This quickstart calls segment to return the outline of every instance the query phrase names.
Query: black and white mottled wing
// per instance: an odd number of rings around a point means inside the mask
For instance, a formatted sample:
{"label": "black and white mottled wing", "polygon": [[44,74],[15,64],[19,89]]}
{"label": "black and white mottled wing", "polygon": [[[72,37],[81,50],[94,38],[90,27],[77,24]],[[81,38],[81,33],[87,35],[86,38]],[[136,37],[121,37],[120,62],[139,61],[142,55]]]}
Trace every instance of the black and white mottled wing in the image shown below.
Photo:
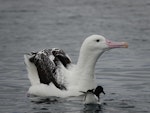
{"label": "black and white mottled wing", "polygon": [[70,58],[68,56],[63,50],[59,49],[52,48],[54,49],[46,49],[39,52],[35,52],[31,53],[31,58],[30,56],[29,61],[35,65],[37,69],[38,74],[40,82],[41,83],[49,85],[51,83],[52,83],[58,88],[62,90],[66,90],[67,89],[65,85],[65,81],[59,80],[65,77],[63,76],[65,75],[60,74],[62,73],[57,73],[60,67],[59,65],[62,64],[66,69],[71,62]]}

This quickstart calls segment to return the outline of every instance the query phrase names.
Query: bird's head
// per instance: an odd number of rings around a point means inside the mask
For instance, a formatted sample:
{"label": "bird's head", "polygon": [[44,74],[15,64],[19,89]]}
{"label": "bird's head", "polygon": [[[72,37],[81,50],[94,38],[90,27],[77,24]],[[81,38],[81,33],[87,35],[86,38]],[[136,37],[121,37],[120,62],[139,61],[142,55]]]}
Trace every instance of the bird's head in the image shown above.
{"label": "bird's head", "polygon": [[92,53],[96,52],[94,53],[99,53],[100,55],[100,53],[105,51],[108,50],[115,48],[128,48],[128,46],[127,42],[116,42],[109,40],[104,37],[100,35],[92,35],[88,37],[87,37],[83,43],[82,45],[82,49],[86,49],[84,50],[89,51]]}

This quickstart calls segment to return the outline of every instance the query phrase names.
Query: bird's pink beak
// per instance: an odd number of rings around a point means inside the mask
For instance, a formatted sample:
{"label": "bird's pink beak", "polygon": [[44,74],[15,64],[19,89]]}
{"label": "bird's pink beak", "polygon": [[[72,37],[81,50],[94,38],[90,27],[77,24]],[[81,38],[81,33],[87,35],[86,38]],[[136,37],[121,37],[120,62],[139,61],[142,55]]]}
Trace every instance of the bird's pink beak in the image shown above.
{"label": "bird's pink beak", "polygon": [[128,43],[126,42],[117,42],[111,41],[107,39],[106,38],[106,43],[109,47],[110,49],[117,48],[128,48]]}

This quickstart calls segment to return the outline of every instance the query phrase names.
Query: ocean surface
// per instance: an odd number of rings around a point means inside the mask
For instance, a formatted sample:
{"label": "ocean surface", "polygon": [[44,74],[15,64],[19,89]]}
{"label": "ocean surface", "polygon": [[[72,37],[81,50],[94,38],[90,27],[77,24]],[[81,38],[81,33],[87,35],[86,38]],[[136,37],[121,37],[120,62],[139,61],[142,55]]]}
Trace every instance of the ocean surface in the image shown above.
{"label": "ocean surface", "polygon": [[[0,112],[3,113],[150,113],[150,35],[150,0],[0,0]],[[96,82],[104,88],[106,95],[100,95],[103,101],[102,105],[98,106],[94,105],[86,106],[80,101],[79,97],[60,98],[54,97],[47,98],[35,97],[28,97],[27,93],[30,83],[27,76],[27,72],[24,63],[23,55],[32,51],[38,51],[42,49],[55,47],[58,48],[62,48],[72,59],[73,63],[77,62],[80,47],[84,39],[88,36],[94,34],[99,34],[104,36],[109,39],[116,41],[125,41],[129,43],[129,49],[115,49],[104,53],[97,62],[95,69]]]}

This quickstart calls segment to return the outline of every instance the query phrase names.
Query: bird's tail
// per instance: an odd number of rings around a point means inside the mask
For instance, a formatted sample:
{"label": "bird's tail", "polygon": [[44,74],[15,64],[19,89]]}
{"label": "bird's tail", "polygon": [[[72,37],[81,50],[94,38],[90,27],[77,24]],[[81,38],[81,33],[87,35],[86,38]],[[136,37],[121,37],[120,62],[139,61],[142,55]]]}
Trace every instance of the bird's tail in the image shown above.
{"label": "bird's tail", "polygon": [[27,54],[25,54],[24,57],[24,61],[26,65],[26,68],[28,73],[28,77],[31,83],[31,85],[41,84],[40,83],[40,82],[37,70],[36,66],[32,63],[31,63],[29,59],[31,58],[31,55]]}

